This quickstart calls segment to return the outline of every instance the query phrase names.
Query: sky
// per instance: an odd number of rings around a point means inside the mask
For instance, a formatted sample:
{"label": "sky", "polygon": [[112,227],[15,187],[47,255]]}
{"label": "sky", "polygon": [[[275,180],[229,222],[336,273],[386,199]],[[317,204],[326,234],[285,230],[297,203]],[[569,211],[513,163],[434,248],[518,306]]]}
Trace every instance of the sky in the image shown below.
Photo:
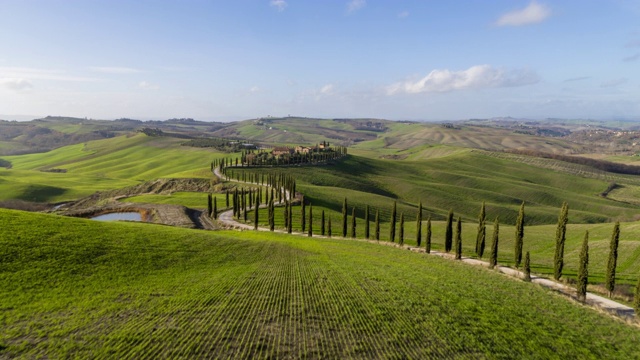
{"label": "sky", "polygon": [[175,0],[0,0],[0,118],[58,115],[104,119],[126,118],[145,119],[189,118],[224,121],[268,116],[347,117],[368,117],[401,120],[451,120],[499,117],[542,118],[640,119],[640,0],[463,0],[451,1],[429,0]]}

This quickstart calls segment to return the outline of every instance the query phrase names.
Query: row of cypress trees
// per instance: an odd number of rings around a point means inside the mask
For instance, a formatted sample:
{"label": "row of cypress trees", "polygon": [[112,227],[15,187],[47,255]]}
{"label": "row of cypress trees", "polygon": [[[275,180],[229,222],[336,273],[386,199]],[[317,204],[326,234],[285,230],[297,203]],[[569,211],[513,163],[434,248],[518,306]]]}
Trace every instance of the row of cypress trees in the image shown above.
{"label": "row of cypress trees", "polygon": [[[569,208],[567,203],[563,202],[558,219],[556,230],[554,261],[554,279],[561,280],[564,264],[564,251]],[[525,202],[520,207],[515,225],[514,262],[516,269],[523,265],[525,281],[530,281],[530,253],[526,252],[522,265],[525,216]],[[615,288],[615,279],[620,231],[620,224],[616,221],[612,234],[606,272],[605,287],[610,298]],[[446,217],[444,252],[455,250],[455,259],[462,259],[461,216],[457,218],[455,229],[455,243],[453,224],[454,215],[451,209]],[[584,300],[587,292],[588,277],[589,248],[588,244],[589,234],[586,230],[580,254],[576,289],[578,298]],[[483,201],[478,218],[475,251],[477,257],[482,259],[486,245],[486,205]],[[356,238],[356,207],[352,207],[349,222],[347,197],[343,199],[341,237]],[[389,230],[389,240],[394,243],[398,232],[398,243],[403,246],[405,221],[404,212],[399,215],[399,229],[396,228],[397,217],[397,201],[393,202]],[[313,222],[313,208],[310,202],[308,216],[306,212],[307,202],[302,196],[301,205],[301,230],[311,237],[314,233]],[[496,267],[499,244],[499,220],[497,216],[494,222],[489,264],[491,268]],[[292,233],[292,204],[288,199],[284,199],[284,214],[286,232]],[[332,237],[331,217],[326,218],[324,209],[321,214],[320,235]],[[420,202],[416,218],[416,243],[419,248],[422,244],[422,202]],[[292,193],[295,193],[295,180],[290,178],[286,180],[283,175],[279,175],[280,182],[270,175],[267,181],[268,186],[286,183]],[[268,217],[270,230],[274,232],[274,198],[274,188],[271,188],[271,197],[267,196]],[[431,216],[429,216],[426,225],[425,248],[427,253],[431,253]],[[364,223],[364,232],[366,240],[370,238],[370,208],[367,204],[365,208]],[[375,213],[373,238],[380,241],[380,220],[379,209]],[[217,219],[216,200],[209,195],[209,215]],[[639,279],[633,305],[640,311],[640,281]],[[261,190],[255,193],[255,208],[258,209],[261,199]],[[254,211],[254,229],[258,227],[258,211]],[[257,183],[259,179],[255,173],[251,178]],[[243,204],[242,199],[234,202],[234,215],[236,203]],[[246,222],[246,208],[244,208],[244,219]],[[234,193],[234,200],[238,193],[237,188]]]}

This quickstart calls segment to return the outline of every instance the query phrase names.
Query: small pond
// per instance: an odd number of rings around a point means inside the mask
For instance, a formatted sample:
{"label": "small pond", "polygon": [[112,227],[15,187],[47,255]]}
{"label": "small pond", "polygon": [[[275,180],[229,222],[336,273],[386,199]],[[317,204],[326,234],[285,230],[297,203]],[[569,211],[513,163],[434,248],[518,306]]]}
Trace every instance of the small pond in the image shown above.
{"label": "small pond", "polygon": [[141,213],[136,212],[114,212],[93,217],[90,219],[101,221],[114,221],[118,220],[133,221],[142,221]]}

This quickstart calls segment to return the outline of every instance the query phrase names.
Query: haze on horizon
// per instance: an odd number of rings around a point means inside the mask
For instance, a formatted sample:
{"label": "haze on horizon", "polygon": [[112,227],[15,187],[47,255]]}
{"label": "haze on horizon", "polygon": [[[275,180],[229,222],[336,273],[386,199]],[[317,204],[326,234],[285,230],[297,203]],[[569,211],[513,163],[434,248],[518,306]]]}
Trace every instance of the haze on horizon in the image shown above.
{"label": "haze on horizon", "polygon": [[640,118],[640,2],[635,0],[553,1],[546,0],[436,1],[331,0],[323,2],[294,0],[190,1],[90,1],[0,0],[0,114],[59,115],[99,118],[151,118],[190,117],[200,119],[232,119],[271,115],[275,116],[362,117],[433,120],[507,116],[537,118]]}

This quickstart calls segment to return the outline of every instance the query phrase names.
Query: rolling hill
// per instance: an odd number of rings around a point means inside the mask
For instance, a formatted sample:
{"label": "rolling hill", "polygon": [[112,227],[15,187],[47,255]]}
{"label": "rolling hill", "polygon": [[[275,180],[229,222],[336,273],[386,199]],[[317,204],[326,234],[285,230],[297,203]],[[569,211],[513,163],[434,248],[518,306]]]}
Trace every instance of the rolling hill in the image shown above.
{"label": "rolling hill", "polygon": [[116,358],[120,359],[210,357],[256,358],[321,358],[511,358],[536,357],[636,359],[640,330],[598,312],[576,305],[533,284],[510,280],[495,272],[431,256],[362,242],[314,239],[249,232],[208,232],[132,223],[106,223],[13,211],[0,210],[0,308],[0,358]]}

